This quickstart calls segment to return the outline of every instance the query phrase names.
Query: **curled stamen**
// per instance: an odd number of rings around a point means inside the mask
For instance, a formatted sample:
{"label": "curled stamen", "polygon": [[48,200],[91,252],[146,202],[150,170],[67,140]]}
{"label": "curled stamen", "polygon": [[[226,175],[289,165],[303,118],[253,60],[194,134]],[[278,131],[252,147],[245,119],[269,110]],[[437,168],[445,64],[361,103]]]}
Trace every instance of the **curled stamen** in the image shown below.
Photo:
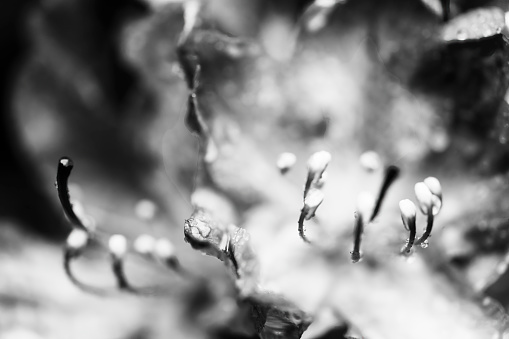
{"label": "curled stamen", "polygon": [[362,192],[364,193],[359,194],[357,201],[357,210],[355,216],[356,218],[353,235],[354,239],[354,243],[353,250],[349,253],[351,253],[351,259],[354,264],[360,261],[362,257],[361,246],[362,237],[364,230],[364,224],[366,217],[370,212],[373,208],[374,200],[371,194],[367,192]]}
{"label": "curled stamen", "polygon": [[402,221],[404,225],[405,229],[410,231],[409,237],[404,246],[399,253],[406,255],[410,254],[412,248],[415,241],[416,233],[416,207],[414,203],[408,199],[400,200],[399,204],[401,215]]}
{"label": "curled stamen", "polygon": [[105,293],[103,290],[87,285],[79,281],[74,274],[71,268],[71,262],[79,257],[86,246],[89,240],[89,235],[85,230],[75,228],[68,236],[64,250],[64,269],[67,276],[72,283],[77,287],[86,292],[98,295],[104,295]]}
{"label": "curled stamen", "polygon": [[419,204],[420,209],[423,214],[427,215],[427,223],[425,231],[421,237],[415,241],[415,245],[421,245],[421,247],[426,248],[427,246],[427,240],[431,233],[433,226],[434,219],[433,208],[433,203],[432,194],[428,187],[422,182],[420,182],[415,185],[415,194]]}
{"label": "curled stamen", "polygon": [[311,156],[308,160],[307,164],[308,168],[308,174],[304,190],[304,200],[313,184],[315,184],[319,181],[327,167],[331,159],[330,153],[325,151],[320,151],[311,155]]}
{"label": "curled stamen", "polygon": [[369,222],[371,222],[375,219],[378,214],[380,210],[385,196],[389,188],[397,178],[399,176],[400,170],[397,166],[393,166],[391,165],[386,168],[383,182],[377,198],[376,203],[370,218],[369,217]]}
{"label": "curled stamen", "polygon": [[288,152],[284,152],[279,155],[278,159],[276,164],[282,175],[286,174],[289,170],[293,167],[297,160],[295,154]]}
{"label": "curled stamen", "polygon": [[300,237],[306,242],[311,243],[307,238],[304,233],[304,221],[309,220],[314,217],[317,209],[323,201],[324,195],[322,191],[318,189],[313,188],[309,190],[309,191],[304,201],[304,205],[301,212],[298,222],[298,229]]}
{"label": "curled stamen", "polygon": [[125,275],[123,264],[123,260],[127,252],[127,241],[124,235],[116,234],[111,236],[108,243],[108,247],[111,255],[112,263],[112,269],[115,277],[117,281],[118,288],[122,290],[131,290],[130,284],[128,282]]}
{"label": "curled stamen", "polygon": [[83,223],[76,214],[73,209],[73,205],[71,204],[68,186],[68,179],[73,168],[73,162],[70,158],[66,157],[62,157],[59,161],[57,171],[56,183],[55,184],[60,202],[66,216],[72,225],[85,231],[87,230]]}

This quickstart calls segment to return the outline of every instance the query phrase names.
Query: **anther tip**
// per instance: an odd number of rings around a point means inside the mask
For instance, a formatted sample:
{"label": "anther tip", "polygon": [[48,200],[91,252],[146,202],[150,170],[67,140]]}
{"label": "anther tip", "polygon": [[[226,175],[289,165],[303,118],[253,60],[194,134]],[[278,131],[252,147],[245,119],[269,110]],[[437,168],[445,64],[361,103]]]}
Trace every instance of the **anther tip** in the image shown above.
{"label": "anther tip", "polygon": [[59,164],[65,167],[72,167],[73,165],[73,161],[68,157],[63,157],[59,159]]}
{"label": "anther tip", "polygon": [[331,155],[329,152],[325,151],[320,151],[311,155],[311,156],[308,160],[308,168],[311,173],[323,172],[328,165],[331,160]]}
{"label": "anther tip", "polygon": [[161,238],[156,240],[154,248],[154,255],[161,260],[168,260],[172,258],[175,254],[175,250],[173,245],[168,239],[164,238]]}
{"label": "anther tip", "polygon": [[284,174],[290,170],[294,165],[295,164],[297,159],[295,155],[295,154],[288,152],[284,152],[279,155],[276,164],[282,174]]}
{"label": "anther tip", "polygon": [[430,190],[427,185],[423,182],[417,182],[414,187],[415,195],[418,201],[420,209],[425,214],[427,214],[429,209],[432,205],[432,194]]}
{"label": "anther tip", "polygon": [[374,151],[367,151],[363,153],[362,153],[359,159],[359,161],[362,167],[368,172],[373,172],[377,170],[382,166],[382,162],[379,155]]}
{"label": "anther tip", "polygon": [[354,251],[350,252],[351,254],[351,259],[353,263],[357,263],[357,262],[361,261],[362,257],[362,256],[361,252],[355,252]]}
{"label": "anther tip", "polygon": [[110,237],[108,245],[109,250],[112,255],[118,258],[122,257],[126,254],[127,250],[127,240],[125,236],[119,234],[115,234]]}
{"label": "anther tip", "polygon": [[88,241],[89,237],[87,232],[83,230],[79,229],[73,229],[73,231],[68,236],[66,244],[69,249],[76,250],[80,250],[85,247]]}
{"label": "anther tip", "polygon": [[410,200],[408,199],[404,199],[399,202],[400,211],[402,216],[407,219],[415,218],[416,216],[416,207],[414,203]]}
{"label": "anther tip", "polygon": [[442,188],[439,180],[435,177],[427,177],[423,182],[428,188],[431,192],[433,194],[439,197],[440,199],[442,196]]}
{"label": "anther tip", "polygon": [[386,170],[388,175],[395,178],[396,177],[398,176],[401,170],[400,169],[400,168],[394,165],[389,165]]}

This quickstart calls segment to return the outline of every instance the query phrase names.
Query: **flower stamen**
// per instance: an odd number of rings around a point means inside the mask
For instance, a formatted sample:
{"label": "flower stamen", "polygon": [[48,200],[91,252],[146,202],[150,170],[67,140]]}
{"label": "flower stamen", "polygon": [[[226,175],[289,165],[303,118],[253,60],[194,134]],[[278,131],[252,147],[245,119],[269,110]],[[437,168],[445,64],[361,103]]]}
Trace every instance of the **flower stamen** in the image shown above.
{"label": "flower stamen", "polygon": [[124,235],[116,234],[109,237],[108,248],[111,255],[112,265],[112,269],[117,282],[118,288],[122,290],[130,290],[132,289],[126,278],[124,270],[124,266],[123,261],[126,255],[127,251],[127,241]]}
{"label": "flower stamen", "polygon": [[73,209],[73,206],[70,200],[68,185],[68,181],[71,172],[73,168],[73,162],[70,158],[66,157],[62,157],[59,161],[57,171],[57,175],[55,184],[60,202],[64,212],[67,218],[74,227],[81,229],[88,232],[88,231],[81,219],[77,216]]}
{"label": "flower stamen", "polygon": [[375,219],[378,214],[380,210],[386,194],[391,185],[392,185],[399,175],[400,169],[396,166],[391,165],[386,168],[383,181],[377,198],[376,203],[370,218],[369,217],[369,222],[371,222]]}
{"label": "flower stamen", "polygon": [[374,204],[374,200],[371,194],[367,192],[363,192],[359,194],[357,201],[357,210],[355,214],[355,223],[353,235],[354,241],[353,249],[350,253],[352,262],[355,263],[359,262],[362,258],[361,245],[362,237],[364,230],[364,223],[367,218],[366,217],[372,209]]}
{"label": "flower stamen", "polygon": [[400,200],[399,204],[401,215],[402,221],[405,229],[409,230],[409,237],[400,252],[401,254],[406,255],[410,255],[413,245],[415,241],[416,233],[416,206],[410,199]]}
{"label": "flower stamen", "polygon": [[307,238],[304,233],[304,221],[309,220],[314,217],[317,209],[321,204],[323,202],[324,196],[323,192],[320,190],[315,188],[311,188],[305,198],[304,203],[298,222],[298,229],[300,237],[306,242],[311,243]]}

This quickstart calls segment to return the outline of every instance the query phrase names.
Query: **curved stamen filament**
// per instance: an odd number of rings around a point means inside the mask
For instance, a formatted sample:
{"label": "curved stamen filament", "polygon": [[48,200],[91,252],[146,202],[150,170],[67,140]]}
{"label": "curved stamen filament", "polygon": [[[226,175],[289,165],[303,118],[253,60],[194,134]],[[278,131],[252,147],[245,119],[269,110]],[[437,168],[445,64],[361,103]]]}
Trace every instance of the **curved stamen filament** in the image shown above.
{"label": "curved stamen filament", "polygon": [[304,221],[309,220],[315,216],[316,211],[323,201],[324,195],[322,191],[315,188],[311,188],[308,193],[304,200],[304,205],[301,211],[298,222],[298,229],[300,237],[306,242],[311,243],[304,234]]}
{"label": "curved stamen filament", "polygon": [[410,254],[415,241],[416,233],[416,208],[414,203],[408,199],[400,201],[399,205],[401,214],[401,218],[405,229],[409,231],[409,237],[400,252],[401,254],[406,255]]}
{"label": "curved stamen filament", "polygon": [[73,162],[70,158],[66,157],[62,157],[59,161],[58,165],[56,181],[55,185],[57,190],[58,195],[61,205],[66,216],[72,225],[85,231],[87,230],[83,223],[75,213],[71,204],[68,186],[68,180],[71,172],[73,168]]}
{"label": "curved stamen filament", "polygon": [[415,241],[415,245],[421,245],[422,247],[426,247],[427,242],[426,242],[430,235],[433,227],[434,219],[433,210],[433,206],[429,206],[427,212],[427,223],[425,231],[421,237]]}
{"label": "curved stamen filament", "polygon": [[105,295],[106,293],[104,290],[85,284],[79,281],[74,274],[71,267],[71,263],[73,260],[78,258],[78,256],[67,248],[64,251],[64,269],[67,276],[72,283],[77,287],[85,292],[98,295]]}
{"label": "curved stamen filament", "polygon": [[355,215],[356,219],[354,229],[354,244],[353,249],[351,252],[351,257],[353,264],[361,260],[362,256],[360,248],[363,234],[364,230],[364,223],[368,214],[373,210],[374,200],[371,194],[367,192],[363,192],[358,195],[357,200],[357,210]]}
{"label": "curved stamen filament", "polygon": [[300,214],[298,222],[298,229],[299,235],[302,239],[304,241],[308,243],[311,243],[304,233],[304,221],[306,218],[307,212],[305,207],[303,207]]}
{"label": "curved stamen filament", "polygon": [[[64,269],[67,276],[74,285],[86,292],[99,295],[103,295],[113,292],[107,289],[91,286],[78,280],[72,269],[72,261],[79,258],[92,237],[102,245],[107,234],[98,230],[93,233],[86,228],[74,211],[70,200],[68,188],[68,179],[73,167],[73,163],[71,159],[67,157],[62,157],[58,164],[56,185],[59,198],[66,216],[75,227],[69,235],[64,249],[63,262]],[[154,295],[164,291],[164,289],[159,287],[135,288],[130,284],[126,276],[124,268],[124,260],[128,251],[127,240],[123,235],[118,234],[110,237],[107,246],[110,253],[112,269],[119,289],[140,295]],[[136,240],[135,249],[141,256],[148,257],[153,257],[150,252],[154,246],[163,243],[159,241],[154,245],[155,240],[149,236],[145,235],[140,239]],[[183,268],[179,263],[175,255],[173,254],[164,261],[165,265],[181,276],[188,278],[194,278],[193,275]],[[155,253],[161,255],[161,246],[158,246],[159,252]],[[166,246],[164,250],[168,251]]]}
{"label": "curved stamen filament", "polygon": [[403,222],[410,233],[405,245],[404,246],[401,250],[401,254],[408,254],[410,253],[415,241],[416,235],[416,219],[415,217],[408,219],[405,223],[404,219]]}

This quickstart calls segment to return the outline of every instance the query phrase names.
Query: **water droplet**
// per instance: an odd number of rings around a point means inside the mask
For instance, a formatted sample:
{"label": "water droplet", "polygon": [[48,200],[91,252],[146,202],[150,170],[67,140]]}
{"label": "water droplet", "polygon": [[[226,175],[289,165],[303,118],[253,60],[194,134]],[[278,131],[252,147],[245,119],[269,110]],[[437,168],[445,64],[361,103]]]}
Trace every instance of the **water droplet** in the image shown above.
{"label": "water droplet", "polygon": [[429,244],[427,240],[425,241],[420,244],[421,248],[426,249],[429,245]]}

